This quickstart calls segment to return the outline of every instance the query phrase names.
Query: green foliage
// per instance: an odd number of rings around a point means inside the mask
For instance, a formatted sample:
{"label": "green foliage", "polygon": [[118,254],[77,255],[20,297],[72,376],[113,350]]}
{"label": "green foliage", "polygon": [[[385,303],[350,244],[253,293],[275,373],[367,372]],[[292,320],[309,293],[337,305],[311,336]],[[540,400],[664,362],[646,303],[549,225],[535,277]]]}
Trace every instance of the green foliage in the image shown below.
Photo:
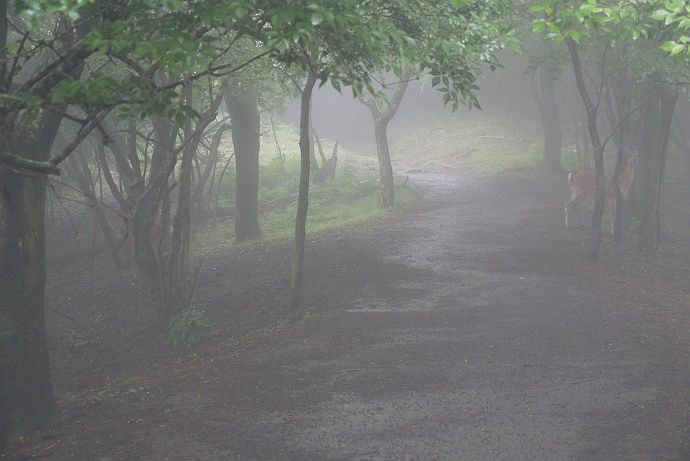
{"label": "green foliage", "polygon": [[[593,44],[602,43],[613,46],[624,43],[631,45],[623,49],[629,51],[628,59],[635,64],[632,68],[640,81],[658,80],[658,75],[663,75],[666,82],[687,82],[687,63],[690,58],[688,51],[690,40],[683,32],[690,28],[690,8],[685,1],[663,2],[659,0],[639,0],[634,2],[602,1],[588,0],[584,3],[556,0],[539,2],[532,7],[532,12],[540,14],[533,22],[533,31],[538,32],[545,31],[548,38],[558,41],[569,39],[579,42],[586,37]],[[680,37],[669,40],[679,33]],[[676,59],[668,58],[676,55]]]}
{"label": "green foliage", "polygon": [[27,25],[30,31],[35,29],[43,18],[55,13],[60,13],[68,15],[72,20],[76,20],[80,18],[82,12],[94,4],[95,0],[16,0],[14,3],[14,10],[17,15],[24,15],[27,19]]}
{"label": "green foliage", "polygon": [[[624,41],[635,40],[642,38],[657,39],[668,34],[668,29],[657,22],[662,21],[667,25],[677,22],[679,27],[683,29],[690,25],[690,20],[684,21],[688,13],[685,8],[686,1],[664,2],[658,0],[641,0],[630,2],[588,0],[584,2],[567,2],[560,0],[538,2],[532,8],[532,12],[540,14],[533,22],[533,31],[539,33],[543,31],[547,32],[547,37],[559,41],[569,37],[578,43],[582,37],[588,37],[593,41],[608,40],[613,44]],[[662,46],[666,49],[674,46],[667,43]]]}
{"label": "green foliage", "polygon": [[648,16],[645,12],[645,2],[626,2],[610,1],[598,2],[591,0],[584,2],[566,2],[558,0],[540,2],[532,7],[532,12],[541,13],[542,17],[536,19],[533,24],[533,31],[539,33],[547,30],[547,37],[560,41],[568,37],[579,43],[581,37],[588,37],[595,41],[606,38],[613,42],[618,41],[633,40],[647,36],[651,33],[650,23],[645,23]]}
{"label": "green foliage", "polygon": [[259,180],[259,199],[260,203],[265,203],[283,196],[294,193],[298,190],[300,165],[296,156],[291,156],[285,163],[276,158],[271,158],[262,165]]}
{"label": "green foliage", "polygon": [[690,37],[685,33],[690,27],[690,7],[686,1],[674,0],[676,1],[667,1],[660,5],[660,8],[654,11],[651,17],[658,21],[663,22],[664,26],[675,26],[677,33],[682,34],[675,39],[666,41],[661,48],[672,56],[677,55],[681,53],[690,54]]}
{"label": "green foliage", "polygon": [[283,0],[273,0],[260,14],[272,27],[262,30],[261,39],[278,61],[316,71],[321,82],[329,81],[334,88],[340,90],[342,86],[351,86],[355,95],[368,92],[376,96],[382,96],[372,85],[371,72],[392,72],[400,78],[404,66],[430,73],[434,86],[444,93],[444,102],[456,108],[460,102],[477,105],[474,93],[477,89],[474,84],[480,63],[487,62],[494,66],[499,65],[494,53],[505,45],[516,46],[505,1],[456,1],[451,4],[438,0],[402,0],[395,2],[370,2],[359,0],[329,0],[314,2],[296,10],[287,7]]}
{"label": "green foliage", "polygon": [[[396,191],[396,205],[391,209],[384,210],[380,207],[376,172],[377,165],[375,159],[349,153],[342,147],[339,151],[339,166],[335,178],[310,186],[310,199],[307,230],[311,233],[332,229],[372,220],[383,219],[392,214],[399,213],[412,207],[415,201],[414,192],[408,188],[401,188]],[[273,200],[297,193],[299,169],[299,158],[294,152],[287,155],[287,160],[284,164],[273,158],[263,159],[260,176],[259,203],[264,204]],[[260,225],[264,238],[289,238],[293,235],[295,224],[296,201],[288,205],[269,210],[260,214]],[[197,241],[193,243],[200,252],[214,251],[215,248],[235,245],[231,226],[224,222],[200,233]],[[234,174],[227,172],[223,190],[232,190],[234,186]]]}
{"label": "green foliage", "polygon": [[[17,0],[14,11],[26,20],[30,27],[27,37],[18,35],[8,41],[6,49],[21,55],[27,69],[36,58],[50,56],[44,65],[49,76],[26,85],[18,84],[17,90],[0,101],[0,109],[47,108],[68,104],[81,106],[87,114],[122,106],[121,118],[159,116],[171,118],[180,124],[188,117],[199,115],[182,104],[175,89],[206,76],[218,77],[238,72],[260,58],[270,56],[284,65],[316,71],[322,83],[328,81],[335,87],[352,86],[354,94],[377,93],[371,82],[372,72],[392,72],[399,77],[405,64],[431,76],[433,85],[443,92],[443,101],[456,109],[461,102],[477,107],[475,81],[482,63],[499,66],[494,53],[505,46],[518,46],[512,32],[509,1],[483,1],[402,0],[395,2],[371,2],[363,0],[315,0],[306,3],[266,0],[261,2],[212,0],[198,1],[167,0],[156,2],[137,0],[122,2],[97,2],[93,0]],[[46,31],[57,30],[63,27],[80,32],[82,40],[75,40]],[[87,73],[81,78],[74,71],[81,68]]]}
{"label": "green foliage", "polygon": [[203,313],[195,309],[190,308],[173,317],[170,321],[169,325],[166,331],[166,341],[174,346],[182,344],[189,348],[196,346],[201,338],[204,331],[213,324],[205,317]]}

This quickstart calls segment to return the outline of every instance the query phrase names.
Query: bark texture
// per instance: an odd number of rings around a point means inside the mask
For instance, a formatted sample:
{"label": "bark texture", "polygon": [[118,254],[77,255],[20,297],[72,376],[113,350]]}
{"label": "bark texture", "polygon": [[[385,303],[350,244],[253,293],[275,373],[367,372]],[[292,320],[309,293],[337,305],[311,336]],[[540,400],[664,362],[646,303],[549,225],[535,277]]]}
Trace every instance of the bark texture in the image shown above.
{"label": "bark texture", "polygon": [[311,135],[309,119],[310,115],[311,98],[316,79],[315,73],[310,72],[302,92],[301,101],[300,126],[300,175],[298,204],[295,223],[295,247],[293,259],[291,289],[289,303],[289,321],[293,322],[300,319],[302,290],[307,217],[309,200],[308,200],[310,176],[310,151]]}
{"label": "bark texture", "polygon": [[646,194],[642,202],[643,210],[638,239],[638,248],[650,257],[654,258],[661,242],[661,213],[663,190],[668,150],[668,143],[675,106],[678,95],[677,89],[670,87],[661,90],[655,101],[646,108],[644,124],[645,140],[652,140],[645,143],[646,156],[643,169],[642,180]]}
{"label": "bark texture", "polygon": [[252,89],[230,86],[226,96],[226,100],[232,120],[232,134],[236,165],[236,197],[235,238],[238,243],[251,239],[258,238],[261,234],[258,215],[259,167],[260,137],[260,117],[256,92]]}
{"label": "bark texture", "polygon": [[401,80],[397,85],[392,95],[389,99],[387,107],[381,109],[375,100],[370,98],[359,98],[369,109],[373,117],[375,137],[376,142],[379,166],[381,197],[381,206],[385,208],[394,205],[394,180],[387,135],[387,128],[389,123],[397,111],[403,98],[410,79],[411,73],[411,69],[406,69],[403,73]]}
{"label": "bark texture", "polygon": [[[45,213],[46,179],[43,175],[22,173],[6,168],[0,168],[0,446],[26,432],[40,428],[53,419],[58,413],[50,377],[49,360],[45,330],[44,299],[46,274],[45,261]],[[2,146],[5,152],[12,152],[24,158],[42,162],[47,161],[50,148],[61,122],[61,116],[44,114],[35,124],[26,122],[15,132],[2,132]]]}
{"label": "bark texture", "polygon": [[604,208],[605,196],[605,181],[603,155],[603,147],[598,130],[597,121],[597,107],[592,100],[587,89],[582,65],[579,54],[578,44],[570,38],[566,38],[565,41],[570,53],[576,80],[578,90],[585,106],[587,117],[587,127],[592,144],[596,179],[596,189],[594,209],[590,234],[590,246],[587,253],[588,258],[597,260],[602,238],[602,230],[601,228]]}

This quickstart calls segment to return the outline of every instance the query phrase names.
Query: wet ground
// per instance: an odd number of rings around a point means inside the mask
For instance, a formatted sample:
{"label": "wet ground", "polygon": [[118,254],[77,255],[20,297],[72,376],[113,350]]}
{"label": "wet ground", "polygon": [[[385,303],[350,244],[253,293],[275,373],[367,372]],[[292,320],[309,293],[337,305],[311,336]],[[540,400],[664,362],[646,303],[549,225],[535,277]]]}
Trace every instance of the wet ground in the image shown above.
{"label": "wet ground", "polygon": [[[78,302],[65,301],[80,290],[55,283],[50,292],[56,304],[79,324],[49,313],[56,388],[64,411],[62,425],[25,441],[0,459],[40,459],[321,461],[436,460],[556,461],[561,460],[690,460],[690,342],[687,262],[679,252],[652,264],[625,245],[614,257],[613,244],[606,236],[599,263],[584,259],[587,232],[564,230],[562,204],[567,195],[566,185],[551,181],[422,173],[409,180],[420,192],[419,210],[404,216],[310,237],[306,256],[305,303],[312,315],[300,325],[283,326],[292,242],[260,242],[205,262],[197,303],[214,322],[215,335],[194,352],[173,352],[157,343],[154,324],[140,296],[101,282]],[[86,345],[77,349],[64,345],[67,335],[84,339]]]}

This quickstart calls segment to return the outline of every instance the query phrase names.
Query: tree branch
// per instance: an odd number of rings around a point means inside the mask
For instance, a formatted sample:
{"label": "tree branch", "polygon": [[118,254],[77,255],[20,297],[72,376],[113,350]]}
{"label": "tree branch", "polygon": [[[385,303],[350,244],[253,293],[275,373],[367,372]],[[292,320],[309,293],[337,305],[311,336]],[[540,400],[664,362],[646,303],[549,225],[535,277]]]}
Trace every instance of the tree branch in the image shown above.
{"label": "tree branch", "polygon": [[61,170],[54,164],[50,162],[40,162],[27,159],[17,155],[4,152],[0,152],[0,167],[5,166],[14,169],[40,173],[44,174],[59,175]]}

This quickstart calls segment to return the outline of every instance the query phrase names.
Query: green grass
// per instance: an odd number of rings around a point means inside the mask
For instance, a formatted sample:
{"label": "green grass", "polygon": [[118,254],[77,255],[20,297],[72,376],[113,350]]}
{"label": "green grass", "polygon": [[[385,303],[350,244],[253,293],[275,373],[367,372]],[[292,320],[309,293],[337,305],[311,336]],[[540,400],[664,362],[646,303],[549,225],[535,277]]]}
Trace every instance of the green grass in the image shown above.
{"label": "green grass", "polygon": [[473,111],[454,114],[450,116],[420,120],[416,130],[410,130],[408,125],[402,123],[400,128],[391,130],[393,151],[399,153],[395,158],[429,170],[452,169],[463,172],[484,173],[497,173],[514,170],[520,171],[537,166],[541,162],[543,143],[541,129],[537,122],[510,115],[498,115]]}
{"label": "green grass", "polygon": [[[373,220],[382,219],[410,208],[415,203],[414,192],[408,188],[396,188],[396,201],[395,206],[389,209],[382,209],[379,204],[379,192],[362,196],[358,188],[374,181],[364,181],[353,176],[320,185],[312,184],[310,188],[310,200],[307,221],[307,232],[317,232]],[[297,204],[293,204],[277,212],[266,214],[260,221],[260,225],[265,236],[269,238],[280,238],[293,236]]]}
{"label": "green grass", "polygon": [[[379,206],[379,190],[372,193],[371,189],[377,185],[376,178],[371,169],[372,159],[361,157],[351,153],[339,153],[339,166],[334,179],[327,179],[321,184],[310,184],[309,203],[307,222],[307,233],[319,232],[340,227],[348,226],[367,221],[382,219],[411,208],[415,202],[414,192],[410,188],[402,187],[396,188],[396,206],[384,210]],[[299,178],[299,157],[294,153],[287,156],[287,161],[283,164],[276,158],[263,159],[260,173],[259,203],[263,204],[284,196],[297,193]],[[260,227],[262,231],[262,238],[270,239],[291,238],[294,234],[297,201],[279,209],[260,214]],[[232,220],[224,220],[213,225],[209,225],[200,232],[194,244],[200,252],[204,253],[227,247],[234,246],[234,228]],[[232,190],[234,186],[234,170],[226,175],[230,177],[224,186],[225,190]],[[363,172],[362,165],[366,167]]]}

